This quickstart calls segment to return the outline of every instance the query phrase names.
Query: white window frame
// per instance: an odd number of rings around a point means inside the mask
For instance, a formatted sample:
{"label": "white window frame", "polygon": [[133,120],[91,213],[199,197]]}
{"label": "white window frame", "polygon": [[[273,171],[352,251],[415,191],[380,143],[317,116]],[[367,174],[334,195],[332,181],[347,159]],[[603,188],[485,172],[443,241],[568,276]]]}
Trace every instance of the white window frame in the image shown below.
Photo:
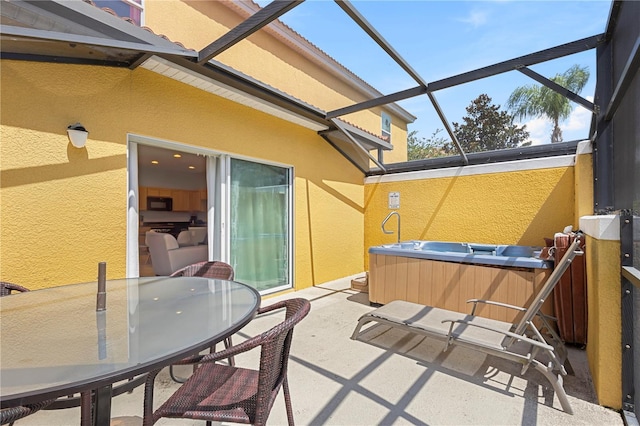
{"label": "white window frame", "polygon": [[132,0],[116,0],[120,2],[120,3],[124,3],[136,9],[140,10],[140,22],[139,24],[141,27],[145,25],[145,9],[144,4],[147,0],[142,0],[138,3]]}
{"label": "white window frame", "polygon": [[[381,111],[381,132],[382,136],[387,136],[388,138],[387,142],[391,143],[392,118],[391,115],[383,111],[382,113]],[[389,124],[389,126],[388,131],[385,127],[385,121],[388,120]]]}

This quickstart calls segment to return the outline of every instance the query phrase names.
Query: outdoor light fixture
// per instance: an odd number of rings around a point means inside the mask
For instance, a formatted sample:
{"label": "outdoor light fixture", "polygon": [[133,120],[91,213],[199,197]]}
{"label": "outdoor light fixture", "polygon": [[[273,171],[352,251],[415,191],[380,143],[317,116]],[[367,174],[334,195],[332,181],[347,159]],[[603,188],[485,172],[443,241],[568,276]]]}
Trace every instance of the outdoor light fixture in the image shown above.
{"label": "outdoor light fixture", "polygon": [[69,139],[73,146],[77,148],[82,148],[85,146],[88,136],[88,132],[80,123],[76,123],[68,126],[67,131]]}

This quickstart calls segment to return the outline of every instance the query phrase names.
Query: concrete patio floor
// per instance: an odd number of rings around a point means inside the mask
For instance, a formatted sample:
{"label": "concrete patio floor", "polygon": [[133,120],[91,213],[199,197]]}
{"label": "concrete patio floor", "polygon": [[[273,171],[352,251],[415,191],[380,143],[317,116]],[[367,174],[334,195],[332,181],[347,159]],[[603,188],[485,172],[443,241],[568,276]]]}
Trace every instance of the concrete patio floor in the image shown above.
{"label": "concrete patio floor", "polygon": [[[497,425],[624,425],[620,413],[597,405],[584,350],[570,348],[570,359],[576,374],[565,379],[565,388],[575,412],[573,416],[563,412],[550,384],[532,368],[523,377],[517,364],[462,348],[442,352],[442,342],[377,325],[364,331],[356,341],[350,339],[358,318],[370,310],[367,294],[350,290],[350,279],[343,279],[300,291],[262,300],[264,306],[282,298],[303,297],[312,301],[311,313],[295,328],[289,368],[289,380],[296,423],[300,425]],[[131,393],[113,398],[111,426],[141,425],[143,386]],[[16,425],[79,425],[79,408],[54,411],[42,411],[20,421]],[[283,317],[275,314],[253,321],[234,338],[234,344],[275,324]],[[180,385],[171,381],[165,368],[157,378],[155,402],[160,403]],[[286,425],[286,414],[281,391],[267,423],[275,425]],[[203,425],[203,422],[162,419],[157,425]],[[257,353],[235,359],[238,365],[256,366]]]}

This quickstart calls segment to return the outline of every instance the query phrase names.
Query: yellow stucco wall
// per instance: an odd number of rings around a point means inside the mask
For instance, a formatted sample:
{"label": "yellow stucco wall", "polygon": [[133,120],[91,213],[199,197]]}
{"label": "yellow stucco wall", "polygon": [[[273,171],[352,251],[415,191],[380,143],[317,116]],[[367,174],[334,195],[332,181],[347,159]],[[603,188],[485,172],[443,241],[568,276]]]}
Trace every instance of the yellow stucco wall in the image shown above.
{"label": "yellow stucco wall", "polygon": [[[125,277],[127,186],[126,150],[127,132],[201,147],[294,166],[295,236],[295,287],[300,288],[361,272],[363,245],[363,175],[315,132],[201,91],[142,69],[134,70],[2,60],[2,73],[0,173],[0,210],[1,216],[0,279],[38,288],[96,279],[98,261],[108,261],[108,278]],[[86,149],[71,148],[65,128],[77,120],[90,131]]]}
{"label": "yellow stucco wall", "polygon": [[[543,237],[551,237],[569,224],[578,230],[580,217],[591,214],[593,210],[593,187],[592,154],[576,155],[575,166],[560,167],[462,176],[424,178],[385,183],[383,178],[369,178],[365,186],[365,269],[368,269],[368,247],[395,242],[398,235],[384,235],[380,227],[382,221],[392,210],[388,208],[388,193],[400,192],[400,195],[401,235],[402,240],[413,239],[507,244],[544,245]],[[620,276],[619,241],[600,240],[587,236],[588,319],[587,356],[599,404],[617,409],[621,408]],[[391,218],[385,228],[396,232],[396,218]]]}
{"label": "yellow stucco wall", "polygon": [[[284,43],[262,30],[254,34],[213,58],[223,63],[325,111],[329,111],[367,100],[353,85],[347,83],[315,64],[305,57],[290,44]],[[240,23],[244,19],[222,2],[205,2],[160,1],[145,3],[145,24],[154,31],[168,36],[171,40],[180,42],[190,49],[201,50]],[[391,151],[385,151],[385,162],[389,163],[407,161],[407,126],[399,118],[386,109],[392,118],[392,143],[395,148]],[[341,118],[376,135],[381,135],[381,107],[346,115]]]}
{"label": "yellow stucco wall", "polygon": [[593,156],[590,147],[592,142],[580,142],[589,147],[588,152],[580,155],[576,155],[575,174],[576,175],[575,182],[575,217],[574,222],[578,223],[580,217],[594,214],[594,207],[593,184],[594,180],[593,173]]}
{"label": "yellow stucco wall", "polygon": [[576,217],[584,219],[580,225],[591,229],[582,229],[595,235],[587,234],[586,247],[588,317],[586,352],[594,385],[600,404],[620,410],[622,403],[621,373],[622,369],[621,336],[620,271],[620,241],[616,239],[603,239],[596,233],[609,226],[620,227],[615,223],[610,223],[606,216],[593,216],[593,157],[589,144],[578,148],[585,148],[586,153],[576,156]]}
{"label": "yellow stucco wall", "polygon": [[[365,188],[365,251],[369,247],[397,241],[397,234],[385,235],[381,229],[381,221],[392,211],[388,207],[388,195],[391,191],[400,193],[401,235],[402,240],[428,240],[469,242],[499,244],[544,245],[543,237],[551,237],[568,225],[574,225],[574,167],[558,167],[554,168],[462,176],[430,178],[395,182],[366,183]],[[392,218],[385,229],[396,231],[396,221]]]}
{"label": "yellow stucco wall", "polygon": [[587,236],[586,254],[587,258],[588,296],[588,316],[587,354],[594,385],[600,404],[620,410],[622,401],[621,370],[621,322],[619,241],[600,240]]}

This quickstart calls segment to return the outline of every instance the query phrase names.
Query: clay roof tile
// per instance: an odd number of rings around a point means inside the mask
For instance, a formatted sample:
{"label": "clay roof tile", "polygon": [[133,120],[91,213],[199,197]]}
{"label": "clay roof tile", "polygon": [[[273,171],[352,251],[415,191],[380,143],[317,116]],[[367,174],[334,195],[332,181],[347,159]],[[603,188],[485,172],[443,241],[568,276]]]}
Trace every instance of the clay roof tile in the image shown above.
{"label": "clay roof tile", "polygon": [[[138,25],[134,20],[129,17],[125,16],[120,16],[112,9],[108,7],[99,7],[100,9],[129,23],[133,25]],[[179,46],[184,49],[187,49],[183,43],[175,41],[170,40],[166,35],[161,34],[157,34],[150,28],[146,26],[139,26],[143,29],[166,40],[171,42]],[[98,7],[93,0],[83,0],[83,1],[96,7]],[[196,50],[192,49],[188,49],[191,50]]]}

